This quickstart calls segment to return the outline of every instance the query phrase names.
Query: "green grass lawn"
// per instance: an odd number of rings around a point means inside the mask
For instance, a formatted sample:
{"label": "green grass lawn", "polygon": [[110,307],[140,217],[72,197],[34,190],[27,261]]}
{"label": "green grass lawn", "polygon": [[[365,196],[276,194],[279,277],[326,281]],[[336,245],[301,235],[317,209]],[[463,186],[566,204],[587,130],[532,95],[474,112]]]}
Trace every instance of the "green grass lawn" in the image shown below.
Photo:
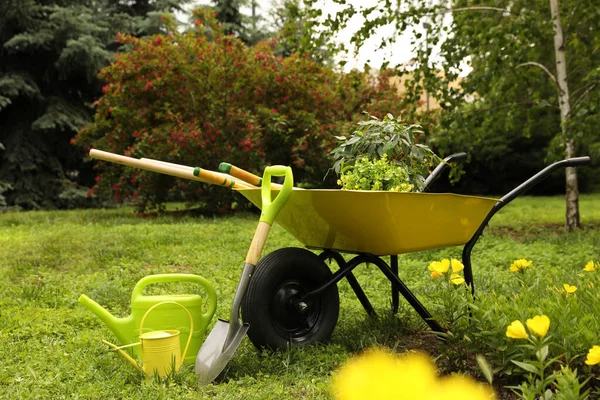
{"label": "green grass lawn", "polygon": [[[192,366],[185,366],[171,381],[143,383],[133,367],[103,345],[100,340],[116,341],[111,331],[76,300],[83,292],[118,316],[128,315],[131,292],[137,281],[148,274],[182,272],[200,274],[214,283],[219,299],[216,316],[228,319],[230,306],[258,218],[252,214],[213,218],[172,215],[144,218],[134,215],[130,209],[8,213],[0,215],[0,331],[0,396],[8,398],[201,398],[238,399],[327,398],[331,373],[351,355],[376,344],[398,350],[423,349],[433,354],[443,372],[462,371],[478,374],[471,358],[476,351],[490,356],[498,375],[514,367],[505,361],[515,352],[504,333],[509,322],[545,313],[553,320],[550,331],[558,345],[550,351],[563,354],[587,377],[599,372],[581,365],[588,347],[598,343],[600,311],[599,299],[581,271],[588,260],[600,261],[600,194],[580,196],[582,230],[569,233],[563,230],[564,204],[563,197],[521,197],[499,212],[472,253],[478,308],[469,322],[450,301],[463,293],[429,277],[428,263],[443,258],[460,258],[461,247],[400,255],[400,276],[443,325],[455,328],[456,339],[442,345],[427,331],[426,326],[403,301],[398,316],[390,315],[389,284],[374,266],[360,266],[355,272],[380,317],[369,319],[345,280],[339,284],[341,308],[339,320],[330,343],[275,353],[257,351],[246,338],[220,378],[210,386],[198,388]],[[299,243],[279,226],[274,225],[263,254]],[[513,260],[521,258],[532,260],[535,268],[521,280],[507,269]],[[568,298],[558,292],[564,283],[577,284],[579,297]]]}

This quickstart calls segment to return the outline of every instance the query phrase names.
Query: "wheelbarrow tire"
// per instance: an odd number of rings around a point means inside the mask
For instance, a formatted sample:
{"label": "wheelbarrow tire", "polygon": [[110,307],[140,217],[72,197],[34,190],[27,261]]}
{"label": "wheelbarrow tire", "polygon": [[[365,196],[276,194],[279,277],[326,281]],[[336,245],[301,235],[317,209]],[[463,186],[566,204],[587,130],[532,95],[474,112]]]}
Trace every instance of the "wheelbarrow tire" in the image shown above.
{"label": "wheelbarrow tire", "polygon": [[323,260],[308,250],[300,248],[283,248],[270,253],[258,262],[242,302],[242,320],[250,325],[247,334],[253,344],[259,349],[269,349],[276,350],[302,346],[327,341],[331,337],[339,316],[339,297],[336,285],[331,285],[312,301],[299,305],[298,299],[332,279],[332,273]]}

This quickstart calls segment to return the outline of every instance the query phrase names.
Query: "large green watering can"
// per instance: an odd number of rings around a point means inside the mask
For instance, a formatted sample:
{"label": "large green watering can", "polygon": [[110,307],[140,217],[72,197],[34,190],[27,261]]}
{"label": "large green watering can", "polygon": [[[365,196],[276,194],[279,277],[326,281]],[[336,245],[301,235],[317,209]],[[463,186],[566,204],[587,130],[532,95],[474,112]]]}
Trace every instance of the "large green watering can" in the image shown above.
{"label": "large green watering can", "polygon": [[[143,277],[136,285],[132,293],[131,304],[131,315],[124,318],[115,317],[97,303],[85,295],[81,295],[78,300],[101,319],[117,338],[120,345],[123,346],[136,343],[144,333],[161,330],[175,330],[180,332],[179,338],[181,347],[188,349],[183,362],[187,364],[193,364],[204,339],[205,331],[216,309],[216,293],[211,283],[201,276],[189,274],[160,274]],[[143,295],[143,290],[147,285],[167,282],[184,282],[195,283],[202,286],[207,296],[208,301],[204,304],[201,296],[197,294],[157,295]],[[151,308],[160,303],[166,303],[146,317],[143,326],[143,332],[139,332],[143,317]],[[139,358],[142,358],[142,350],[139,345],[126,348]],[[191,325],[187,310],[191,314],[193,322]],[[191,331],[191,337],[188,348],[188,339]]]}

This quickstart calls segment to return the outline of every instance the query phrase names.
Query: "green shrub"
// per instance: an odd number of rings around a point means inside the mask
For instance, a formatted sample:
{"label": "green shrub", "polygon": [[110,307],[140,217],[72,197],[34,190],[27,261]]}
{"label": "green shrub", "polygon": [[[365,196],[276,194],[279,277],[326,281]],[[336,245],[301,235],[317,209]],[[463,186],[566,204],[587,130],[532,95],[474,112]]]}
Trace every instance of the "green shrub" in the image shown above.
{"label": "green shrub", "polygon": [[[399,112],[393,99],[397,97],[396,88],[390,85],[385,75],[375,82],[367,74],[355,72],[347,75],[342,75],[299,54],[284,58],[274,55],[275,42],[262,42],[250,48],[234,37],[225,35],[207,10],[196,13],[196,31],[182,34],[173,29],[168,35],[157,35],[142,39],[131,36],[121,36],[118,40],[132,48],[130,52],[119,55],[111,65],[101,71],[100,76],[107,82],[103,89],[104,95],[96,103],[95,122],[80,133],[75,143],[117,153],[212,169],[225,161],[259,174],[267,164],[293,165],[296,181],[323,185],[322,178],[330,163],[327,155],[334,146],[333,136],[343,131],[344,125],[365,110],[386,108],[386,112]],[[134,197],[141,210],[172,199],[205,202],[210,210],[226,211],[232,202],[232,192],[225,189],[178,181],[165,176],[99,163],[99,174],[94,191],[104,196],[113,195],[118,200]]]}

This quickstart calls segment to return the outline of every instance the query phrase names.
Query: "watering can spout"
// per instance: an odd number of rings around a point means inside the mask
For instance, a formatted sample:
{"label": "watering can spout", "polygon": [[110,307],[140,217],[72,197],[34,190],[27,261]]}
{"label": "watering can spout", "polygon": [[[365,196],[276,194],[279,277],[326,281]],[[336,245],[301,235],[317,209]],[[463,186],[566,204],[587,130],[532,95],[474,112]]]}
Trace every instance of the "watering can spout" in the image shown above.
{"label": "watering can spout", "polygon": [[137,369],[142,372],[144,372],[143,371],[134,359],[128,354],[119,347],[111,343],[104,340],[101,341],[116,351],[122,356]]}
{"label": "watering can spout", "polygon": [[132,317],[121,318],[117,318],[96,302],[83,294],[79,297],[78,301],[91,311],[110,329],[120,342],[125,344],[130,342],[129,337],[132,330],[134,321]]}

